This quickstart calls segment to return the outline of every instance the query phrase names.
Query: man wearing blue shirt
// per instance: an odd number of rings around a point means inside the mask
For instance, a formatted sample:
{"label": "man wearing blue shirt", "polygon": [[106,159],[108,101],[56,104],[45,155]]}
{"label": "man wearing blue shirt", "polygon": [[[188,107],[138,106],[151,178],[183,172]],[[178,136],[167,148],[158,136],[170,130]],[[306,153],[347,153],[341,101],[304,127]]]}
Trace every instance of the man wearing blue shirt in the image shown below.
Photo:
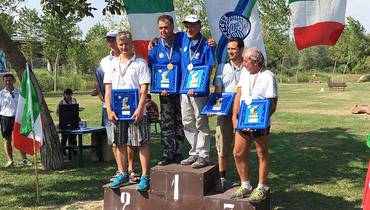
{"label": "man wearing blue shirt", "polygon": [[[182,160],[181,149],[182,142],[184,135],[181,117],[180,96],[179,94],[169,94],[164,90],[160,95],[160,104],[161,116],[160,120],[161,130],[162,158],[158,163],[158,165],[166,165],[172,163],[178,163]],[[168,15],[163,15],[158,18],[157,23],[161,37],[151,49],[149,52],[149,67],[152,68],[152,64],[164,64],[169,66],[170,70],[178,70],[177,74],[181,77],[181,48],[183,37],[185,33],[181,32],[174,34],[174,22],[172,17]],[[177,69],[173,67],[177,65]]]}
{"label": "man wearing blue shirt", "polygon": [[[189,152],[189,157],[181,161],[181,165],[192,165],[193,168],[201,168],[207,166],[209,163],[209,158],[210,144],[208,120],[207,116],[201,116],[200,113],[206,103],[209,92],[209,80],[206,85],[207,89],[205,94],[197,94],[192,89],[186,94],[181,94],[181,110],[185,136],[192,147]],[[182,75],[185,75],[186,71],[191,71],[195,66],[208,65],[211,70],[215,63],[214,54],[214,49],[207,44],[207,40],[200,32],[202,27],[201,22],[196,15],[188,15],[183,22],[185,27],[186,34],[183,38],[181,63]]]}

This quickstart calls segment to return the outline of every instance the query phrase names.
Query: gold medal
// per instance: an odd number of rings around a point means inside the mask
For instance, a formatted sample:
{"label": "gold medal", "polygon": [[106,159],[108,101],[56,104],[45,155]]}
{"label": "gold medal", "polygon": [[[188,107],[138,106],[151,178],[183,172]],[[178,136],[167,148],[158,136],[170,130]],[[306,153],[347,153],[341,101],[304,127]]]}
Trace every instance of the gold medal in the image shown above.
{"label": "gold medal", "polygon": [[192,63],[191,62],[190,64],[188,64],[187,68],[190,72],[194,67]]}
{"label": "gold medal", "polygon": [[172,70],[174,67],[175,66],[171,63],[170,62],[167,66],[168,71],[169,70]]}

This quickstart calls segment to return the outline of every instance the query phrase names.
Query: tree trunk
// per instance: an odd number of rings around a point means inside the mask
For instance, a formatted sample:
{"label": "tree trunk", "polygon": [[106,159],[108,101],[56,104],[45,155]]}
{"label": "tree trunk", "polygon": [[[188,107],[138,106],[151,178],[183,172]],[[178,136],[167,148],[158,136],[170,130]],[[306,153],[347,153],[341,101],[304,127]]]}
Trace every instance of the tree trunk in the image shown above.
{"label": "tree trunk", "polygon": [[[50,170],[55,170],[62,169],[64,164],[63,157],[62,153],[60,149],[60,144],[56,128],[52,119],[38,82],[35,76],[31,70],[30,73],[30,78],[35,87],[38,98],[41,104],[41,112],[43,119],[43,123],[44,143],[41,148],[41,161],[45,169]],[[13,67],[16,70],[18,78],[21,80],[22,74],[26,67],[26,60],[24,56],[19,49],[10,38],[3,28],[0,23],[0,48],[4,51]]]}
{"label": "tree trunk", "polygon": [[47,60],[47,70],[51,75],[53,71],[53,67],[51,62],[48,58]]}
{"label": "tree trunk", "polygon": [[58,91],[57,90],[57,77],[59,64],[60,48],[59,50],[58,48],[57,53],[54,65],[54,92]]}

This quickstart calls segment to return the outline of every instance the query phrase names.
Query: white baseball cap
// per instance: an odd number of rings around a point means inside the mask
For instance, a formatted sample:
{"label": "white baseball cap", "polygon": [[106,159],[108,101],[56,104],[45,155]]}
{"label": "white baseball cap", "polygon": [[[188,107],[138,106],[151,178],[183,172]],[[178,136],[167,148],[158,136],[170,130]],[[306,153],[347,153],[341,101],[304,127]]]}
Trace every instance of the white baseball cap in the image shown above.
{"label": "white baseball cap", "polygon": [[108,32],[107,31],[106,38],[116,38],[117,34],[118,34],[118,30],[112,30]]}
{"label": "white baseball cap", "polygon": [[195,23],[199,22],[199,23],[201,22],[198,16],[196,15],[190,15],[186,16],[183,22],[183,23],[187,22],[191,23]]}

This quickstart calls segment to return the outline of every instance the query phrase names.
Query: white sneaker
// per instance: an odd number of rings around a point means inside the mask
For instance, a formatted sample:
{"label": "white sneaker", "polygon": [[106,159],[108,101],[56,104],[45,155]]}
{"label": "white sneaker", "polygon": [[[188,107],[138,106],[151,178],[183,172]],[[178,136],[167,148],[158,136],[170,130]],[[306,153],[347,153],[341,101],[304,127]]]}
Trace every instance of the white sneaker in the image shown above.
{"label": "white sneaker", "polygon": [[14,163],[15,162],[11,160],[7,160],[9,161],[3,166],[6,168],[7,168],[13,165]]}
{"label": "white sneaker", "polygon": [[25,166],[31,166],[33,164],[32,161],[31,161],[27,159],[24,159],[20,161],[21,164]]}

